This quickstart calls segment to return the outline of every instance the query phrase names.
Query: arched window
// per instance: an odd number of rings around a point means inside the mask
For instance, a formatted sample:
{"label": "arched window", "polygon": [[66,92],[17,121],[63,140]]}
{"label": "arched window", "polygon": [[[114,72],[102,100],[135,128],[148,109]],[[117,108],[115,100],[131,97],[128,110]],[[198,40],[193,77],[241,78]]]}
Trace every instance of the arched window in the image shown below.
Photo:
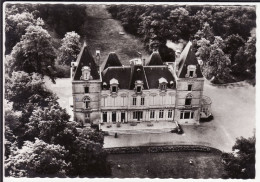
{"label": "arched window", "polygon": [[89,108],[90,98],[89,97],[85,97],[83,100],[84,104],[83,108],[88,109]]}
{"label": "arched window", "polygon": [[186,106],[191,105],[192,100],[192,96],[193,95],[189,94],[186,96],[185,103]]}

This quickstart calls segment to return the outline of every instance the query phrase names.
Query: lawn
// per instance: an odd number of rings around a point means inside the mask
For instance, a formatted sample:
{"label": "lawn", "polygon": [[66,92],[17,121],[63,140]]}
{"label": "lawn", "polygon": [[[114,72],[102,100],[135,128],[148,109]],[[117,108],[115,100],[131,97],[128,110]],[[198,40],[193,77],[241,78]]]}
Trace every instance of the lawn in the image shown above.
{"label": "lawn", "polygon": [[[223,167],[221,162],[221,158],[220,154],[216,153],[190,152],[172,152],[168,153],[150,153],[128,154],[110,154],[107,159],[111,162],[112,170],[112,178],[162,178],[220,178],[223,173]],[[193,159],[193,165],[189,164],[189,159]],[[117,166],[120,165],[120,168]]]}
{"label": "lawn", "polygon": [[[129,65],[129,60],[138,57],[138,52],[141,52],[143,57],[147,60],[149,56],[143,47],[143,43],[137,38],[129,34],[125,33],[123,28],[119,21],[112,19],[111,15],[107,11],[105,5],[86,5],[86,15],[87,13],[85,24],[84,22],[83,28],[81,33],[84,35],[90,50],[94,56],[96,50],[99,49],[101,50],[101,62],[107,59],[109,52],[115,52],[118,56],[122,64]],[[120,35],[119,32],[124,32],[124,35]]]}

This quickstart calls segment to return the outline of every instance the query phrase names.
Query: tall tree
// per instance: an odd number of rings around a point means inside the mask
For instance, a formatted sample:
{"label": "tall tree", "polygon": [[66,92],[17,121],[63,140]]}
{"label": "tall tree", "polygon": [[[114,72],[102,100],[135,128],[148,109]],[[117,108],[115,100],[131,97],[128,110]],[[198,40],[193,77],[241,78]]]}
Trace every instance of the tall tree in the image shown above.
{"label": "tall tree", "polygon": [[79,55],[81,45],[80,40],[80,36],[76,33],[73,30],[72,32],[68,32],[66,33],[64,38],[61,41],[61,47],[59,48],[57,60],[61,63],[67,65],[71,66],[70,65],[71,62],[76,60],[78,53]]}
{"label": "tall tree", "polygon": [[228,56],[224,54],[223,50],[222,50],[224,46],[223,39],[219,37],[215,37],[214,44],[210,45],[209,41],[205,39],[198,41],[198,46],[199,46],[198,50],[196,54],[203,60],[202,71],[204,75],[206,78],[211,80],[216,83],[222,83],[226,81],[228,79],[230,79],[230,67],[231,62]]}
{"label": "tall tree", "polygon": [[11,57],[10,64],[11,71],[24,71],[28,73],[36,72],[42,75],[48,75],[54,82],[54,60],[56,56],[53,45],[51,37],[47,31],[40,26],[30,26],[26,28],[26,33],[22,36],[21,41],[16,44],[11,53]]}

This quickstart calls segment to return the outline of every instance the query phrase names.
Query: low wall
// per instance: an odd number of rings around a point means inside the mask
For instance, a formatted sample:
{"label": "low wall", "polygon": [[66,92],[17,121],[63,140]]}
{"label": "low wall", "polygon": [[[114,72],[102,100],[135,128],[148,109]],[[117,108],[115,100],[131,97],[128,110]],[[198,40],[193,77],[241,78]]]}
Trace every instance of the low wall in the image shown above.
{"label": "low wall", "polygon": [[124,147],[108,148],[104,149],[110,154],[121,154],[140,153],[154,153],[173,152],[185,152],[189,151],[202,152],[214,152],[221,153],[221,151],[217,149],[211,147],[195,145],[173,145],[169,146],[146,146],[128,147]]}

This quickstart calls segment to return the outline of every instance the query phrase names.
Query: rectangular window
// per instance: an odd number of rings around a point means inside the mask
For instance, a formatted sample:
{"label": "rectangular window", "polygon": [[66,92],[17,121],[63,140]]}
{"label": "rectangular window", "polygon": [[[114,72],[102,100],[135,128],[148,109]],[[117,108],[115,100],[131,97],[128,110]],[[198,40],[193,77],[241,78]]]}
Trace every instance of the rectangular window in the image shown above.
{"label": "rectangular window", "polygon": [[135,110],[133,113],[133,119],[137,119],[137,112]]}
{"label": "rectangular window", "polygon": [[116,122],[116,112],[112,112],[112,122]]}
{"label": "rectangular window", "polygon": [[193,99],[189,98],[186,98],[185,101],[185,105],[191,105],[191,100]]}
{"label": "rectangular window", "polygon": [[194,71],[190,71],[190,75],[188,76],[193,77]]}
{"label": "rectangular window", "polygon": [[190,119],[190,112],[184,112],[184,119]]}
{"label": "rectangular window", "polygon": [[142,97],[141,100],[141,105],[144,105],[145,100],[146,99]]}
{"label": "rectangular window", "polygon": [[107,122],[107,112],[103,112],[103,122]]}
{"label": "rectangular window", "polygon": [[194,117],[194,112],[191,112],[190,120],[191,119],[195,118]]}
{"label": "rectangular window", "polygon": [[85,101],[85,107],[86,109],[89,108],[89,104],[88,101]]}
{"label": "rectangular window", "polygon": [[136,98],[133,98],[133,105],[136,105]]}
{"label": "rectangular window", "polygon": [[155,112],[156,111],[152,110],[150,112],[150,118],[153,119],[155,118]]}
{"label": "rectangular window", "polygon": [[116,93],[117,91],[117,90],[116,86],[112,86],[112,92]]}
{"label": "rectangular window", "polygon": [[160,110],[159,113],[159,118],[163,118],[164,112],[164,110]]}
{"label": "rectangular window", "polygon": [[180,119],[193,119],[194,117],[194,111],[182,111],[181,110]]}
{"label": "rectangular window", "polygon": [[172,118],[172,110],[168,110],[168,118]]}
{"label": "rectangular window", "polygon": [[141,86],[137,86],[137,93],[140,93],[141,91]]}
{"label": "rectangular window", "polygon": [[188,91],[192,91],[192,84],[189,84],[188,87]]}
{"label": "rectangular window", "polygon": [[85,87],[84,90],[85,88],[85,93],[89,93],[89,87]]}
{"label": "rectangular window", "polygon": [[125,122],[125,112],[121,112],[121,122]]}

